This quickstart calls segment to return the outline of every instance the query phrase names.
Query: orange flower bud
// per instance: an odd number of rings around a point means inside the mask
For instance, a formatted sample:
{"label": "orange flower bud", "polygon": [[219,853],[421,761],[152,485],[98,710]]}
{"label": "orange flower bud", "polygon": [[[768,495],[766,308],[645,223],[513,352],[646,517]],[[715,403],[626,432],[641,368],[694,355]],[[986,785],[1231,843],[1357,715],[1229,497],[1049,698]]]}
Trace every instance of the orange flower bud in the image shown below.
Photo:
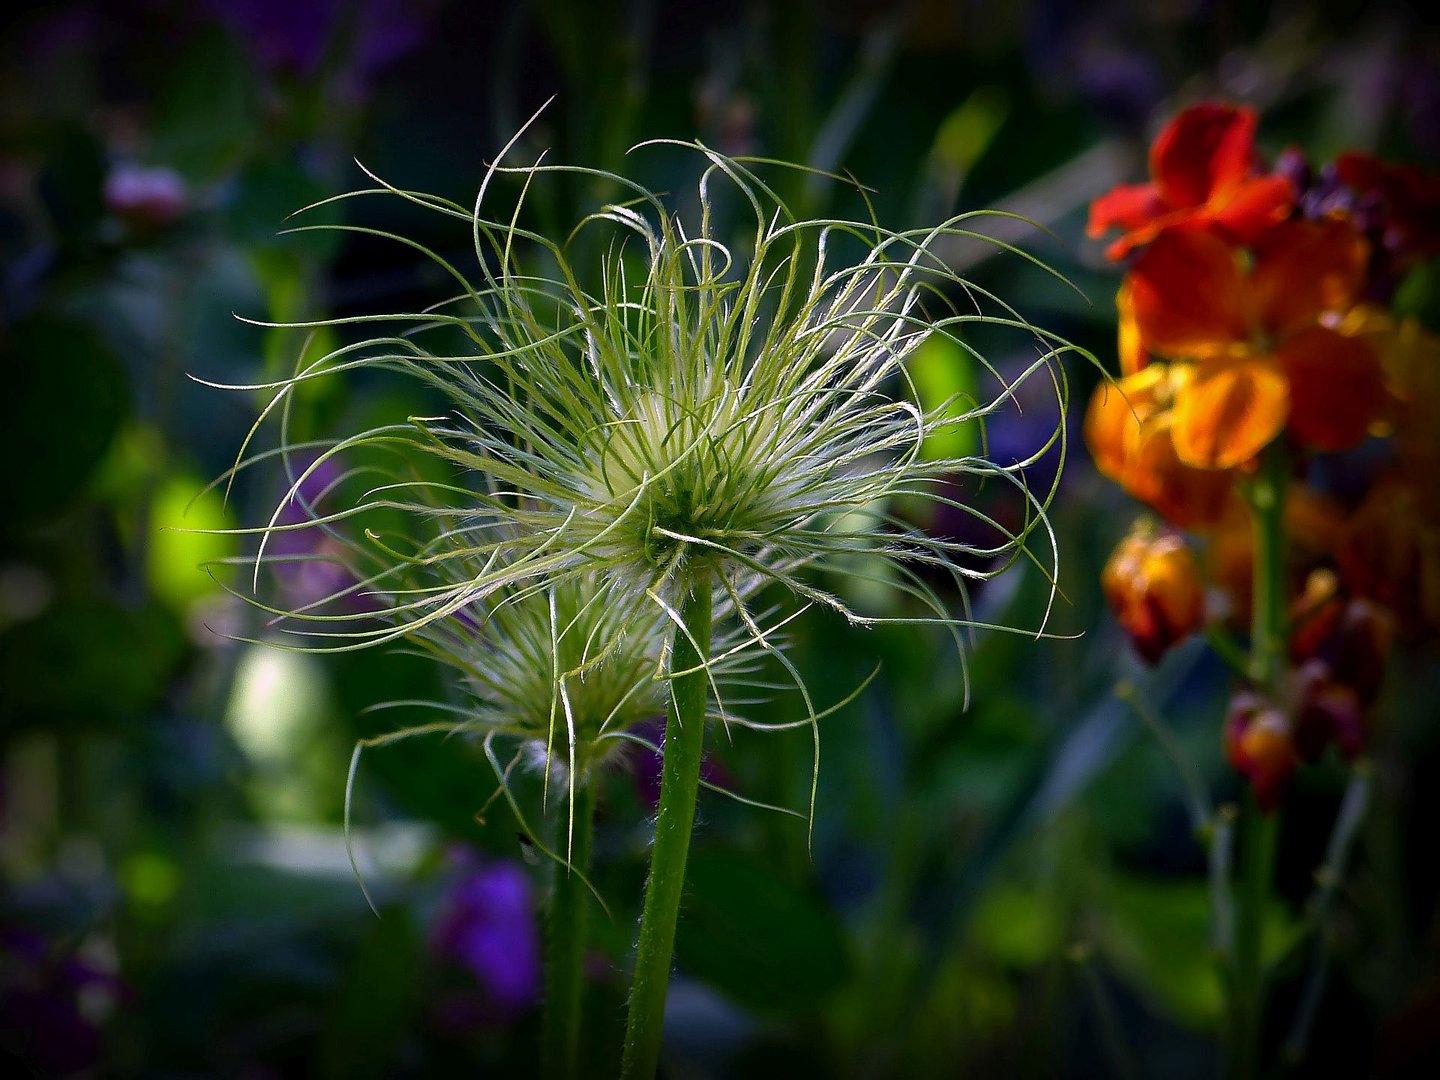
{"label": "orange flower bud", "polygon": [[1253,692],[1240,692],[1232,698],[1223,729],[1226,756],[1229,763],[1249,780],[1261,807],[1269,811],[1277,804],[1299,762],[1290,722],[1282,711],[1269,704]]}
{"label": "orange flower bud", "polygon": [[1319,659],[1307,661],[1295,674],[1293,690],[1295,717],[1295,743],[1298,753],[1307,761],[1315,761],[1332,739],[1346,758],[1353,758],[1362,750],[1369,729],[1363,705],[1355,688],[1337,680],[1329,665]]}
{"label": "orange flower bud", "polygon": [[1335,632],[1345,609],[1345,598],[1341,595],[1338,578],[1332,570],[1320,568],[1309,573],[1302,591],[1291,603],[1289,654],[1292,661],[1298,662],[1315,656]]}
{"label": "orange flower bud", "polygon": [[1372,703],[1379,694],[1386,657],[1394,634],[1394,620],[1384,609],[1369,601],[1345,595],[1337,574],[1327,569],[1317,569],[1310,574],[1303,594],[1292,604],[1289,652],[1292,663],[1322,662],[1329,679],[1353,692],[1358,707]]}
{"label": "orange flower bud", "polygon": [[1362,704],[1371,704],[1378,698],[1387,654],[1394,639],[1395,625],[1393,617],[1388,611],[1363,599],[1351,599],[1326,649],[1326,658],[1338,680],[1355,690]]}
{"label": "orange flower bud", "polygon": [[1148,663],[1156,663],[1169,648],[1195,631],[1204,620],[1204,593],[1195,558],[1180,536],[1169,533],[1154,536],[1153,530],[1141,524],[1118,545],[1102,572],[1102,589],[1119,622],[1126,631],[1139,655]]}

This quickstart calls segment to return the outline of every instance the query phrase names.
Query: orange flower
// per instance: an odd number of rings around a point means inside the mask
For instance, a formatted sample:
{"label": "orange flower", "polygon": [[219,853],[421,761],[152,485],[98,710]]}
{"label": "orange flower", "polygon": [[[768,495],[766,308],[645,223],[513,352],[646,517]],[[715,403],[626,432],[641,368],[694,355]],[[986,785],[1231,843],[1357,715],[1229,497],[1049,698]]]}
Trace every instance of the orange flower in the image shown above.
{"label": "orange flower", "polygon": [[1163,364],[1152,364],[1113,383],[1099,385],[1090,401],[1085,422],[1085,437],[1100,471],[1180,528],[1203,528],[1217,523],[1225,510],[1234,480],[1230,472],[1194,468],[1181,461],[1174,446],[1171,404],[1186,375],[1185,369]]}
{"label": "orange flower", "polygon": [[1368,339],[1342,334],[1324,322],[1352,306],[1363,281],[1368,249],[1364,239],[1344,220],[1286,222],[1268,229],[1253,245],[1251,266],[1242,266],[1242,253],[1220,236],[1195,228],[1171,228],[1160,233],[1134,265],[1128,280],[1136,336],[1146,351],[1196,361],[1193,377],[1175,396],[1174,448],[1182,461],[1196,468],[1232,468],[1248,462],[1285,427],[1302,444],[1321,450],[1337,450],[1358,444],[1381,409],[1384,387],[1379,358]]}
{"label": "orange flower", "polygon": [[1204,593],[1194,555],[1177,534],[1154,535],[1154,529],[1141,522],[1115,549],[1101,574],[1102,591],[1139,655],[1148,663],[1156,663],[1170,647],[1187,637],[1202,624],[1204,616]]}
{"label": "orange flower", "polygon": [[1257,175],[1254,142],[1257,118],[1253,109],[1218,103],[1203,103],[1182,111],[1159,133],[1150,150],[1151,183],[1120,186],[1092,202],[1087,232],[1097,239],[1113,227],[1126,232],[1105,250],[1111,260],[1123,258],[1135,247],[1150,242],[1164,227],[1185,222],[1201,222],[1213,225],[1238,241],[1248,242],[1285,215],[1294,201],[1294,190],[1289,180],[1277,175]]}

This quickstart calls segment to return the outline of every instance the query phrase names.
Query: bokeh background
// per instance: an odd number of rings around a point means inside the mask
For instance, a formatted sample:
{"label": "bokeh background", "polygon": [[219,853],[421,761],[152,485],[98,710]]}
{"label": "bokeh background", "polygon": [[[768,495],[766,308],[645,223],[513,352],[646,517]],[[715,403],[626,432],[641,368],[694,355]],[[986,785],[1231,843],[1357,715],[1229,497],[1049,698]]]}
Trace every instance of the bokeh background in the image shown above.
{"label": "bokeh background", "polygon": [[[175,530],[255,525],[282,494],[279,475],[247,477],[228,497],[208,484],[229,467],[263,399],[197,382],[257,383],[289,372],[304,336],[245,323],[406,309],[441,298],[445,282],[411,250],[362,235],[279,235],[293,210],[368,182],[355,161],[396,184],[470,202],[488,161],[544,100],[555,97],[520,146],[680,192],[691,180],[678,155],[628,148],[659,136],[851,172],[871,188],[879,220],[903,228],[983,206],[1018,212],[1044,229],[996,218],[980,228],[1049,260],[1077,289],[980,245],[949,253],[974,280],[1114,367],[1115,270],[1083,232],[1088,201],[1117,182],[1143,179],[1147,140],[1180,105],[1213,96],[1257,105],[1264,151],[1299,145],[1317,160],[1351,148],[1434,168],[1440,161],[1440,39],[1417,9],[1356,3],[794,2],[271,0],[97,1],[11,7],[0,36],[0,415],[0,1060],[34,1076],[526,1076],[534,1071],[541,911],[549,873],[489,798],[496,784],[477,749],[458,740],[399,745],[367,754],[357,778],[353,839],[383,917],[370,913],[346,857],[341,820],[352,744],[421,717],[376,701],[450,698],[443,673],[399,651],[314,658],[242,642],[267,632],[256,611],[225,591],[245,582],[200,565],[245,552],[243,538]],[[1049,638],[982,634],[969,651],[969,691],[949,639],[912,629],[856,630],[813,612],[797,624],[796,660],[821,701],[842,699],[882,660],[880,678],[825,726],[815,825],[704,795],[672,989],[667,1064],[671,1076],[1213,1075],[1220,989],[1211,954],[1205,863],[1172,762],[1124,699],[1127,691],[1156,711],[1218,799],[1242,790],[1222,762],[1219,729],[1230,677],[1199,641],[1150,670],[1136,661],[1098,594],[1099,568],[1136,508],[1094,472],[1077,438],[1052,510],[1062,567]],[[1402,646],[1393,657],[1371,749],[1376,792],[1327,936],[1331,969],[1300,1075],[1421,1075],[1440,1047],[1440,868],[1432,823],[1440,818],[1440,670],[1433,646]],[[615,1053],[644,860],[654,761],[608,779],[598,824],[596,880],[615,917],[593,919],[588,995],[597,1076]],[[1304,905],[1346,780],[1339,760],[1302,772],[1284,814],[1277,935]],[[740,794],[804,809],[812,770],[809,732],[714,740],[710,776]],[[331,434],[424,407],[412,390],[380,379],[330,380],[299,399],[296,430]],[[981,619],[1038,629],[1049,593],[1044,578],[1021,567],[973,596]],[[469,239],[381,202],[355,202],[331,219],[404,233],[457,254]],[[1061,419],[1043,399],[994,421],[991,453],[1023,457]],[[565,229],[606,194],[580,181],[550,185],[531,200],[538,225]],[[855,212],[841,189],[786,173],[779,190],[799,213]],[[919,379],[942,395],[976,378],[960,354],[928,353]],[[1290,1026],[1306,971],[1281,969],[1269,1025]],[[1099,374],[1079,359],[1068,368],[1076,416]],[[1003,515],[1017,512],[996,491],[956,489]],[[767,716],[793,720],[799,705],[782,697]]]}

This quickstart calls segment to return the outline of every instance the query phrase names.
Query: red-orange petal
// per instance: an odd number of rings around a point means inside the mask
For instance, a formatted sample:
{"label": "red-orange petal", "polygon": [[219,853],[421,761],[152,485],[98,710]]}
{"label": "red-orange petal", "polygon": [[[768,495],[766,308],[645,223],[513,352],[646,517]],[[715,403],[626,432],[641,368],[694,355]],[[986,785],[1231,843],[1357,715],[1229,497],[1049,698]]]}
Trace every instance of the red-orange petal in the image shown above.
{"label": "red-orange petal", "polygon": [[1274,336],[1283,337],[1315,324],[1322,313],[1350,307],[1363,284],[1369,255],[1367,242],[1348,220],[1328,219],[1321,221],[1289,221],[1268,229],[1255,245],[1255,266],[1249,280],[1251,301],[1263,327]]}
{"label": "red-orange petal", "polygon": [[1289,404],[1286,377],[1270,357],[1249,357],[1236,359],[1215,359],[1198,365],[1191,380],[1177,391],[1174,409],[1174,438],[1177,455],[1183,462],[1196,468],[1221,469],[1236,467],[1250,460],[1284,428]]}
{"label": "red-orange petal", "polygon": [[1103,383],[1096,388],[1088,406],[1084,427],[1085,439],[1094,457],[1097,469],[1112,480],[1123,484],[1129,459],[1133,451],[1141,424],[1159,409],[1158,397],[1167,372],[1162,365],[1157,365],[1113,383]]}
{"label": "red-orange petal", "polygon": [[1196,530],[1214,527],[1222,521],[1231,499],[1235,474],[1227,470],[1198,469],[1187,465],[1177,457],[1173,436],[1173,413],[1167,412],[1155,416],[1138,428],[1121,485],[1177,527]]}
{"label": "red-orange petal", "polygon": [[1134,311],[1133,286],[1127,277],[1117,294],[1116,301],[1118,316],[1118,339],[1117,346],[1122,372],[1127,375],[1134,374],[1148,365],[1150,358],[1140,334]]}
{"label": "red-orange petal", "polygon": [[1165,206],[1160,201],[1153,183],[1133,185],[1120,185],[1091,202],[1087,231],[1089,236],[1098,238],[1112,228],[1119,228],[1128,232],[1144,225],[1165,211]]}
{"label": "red-orange petal", "polygon": [[1244,245],[1253,244],[1286,216],[1295,201],[1295,190],[1290,180],[1282,176],[1269,175],[1255,177],[1241,183],[1227,196],[1212,200],[1212,220],[1228,235]]}
{"label": "red-orange petal", "polygon": [[1152,351],[1171,356],[1209,356],[1247,338],[1243,282],[1234,247],[1219,237],[1195,227],[1176,227],[1163,230],[1137,260],[1128,279],[1135,323],[1141,341]]}
{"label": "red-orange petal", "polygon": [[1197,207],[1206,203],[1215,195],[1231,190],[1249,175],[1254,159],[1253,146],[1257,120],[1254,110],[1221,103],[1203,103],[1182,111],[1159,134],[1151,148],[1150,167],[1160,199],[1171,208]]}
{"label": "red-orange petal", "polygon": [[1349,448],[1361,442],[1383,406],[1384,379],[1379,357],[1369,342],[1317,326],[1290,337],[1276,351],[1289,385],[1290,413],[1288,423],[1291,434],[1302,444],[1325,452]]}

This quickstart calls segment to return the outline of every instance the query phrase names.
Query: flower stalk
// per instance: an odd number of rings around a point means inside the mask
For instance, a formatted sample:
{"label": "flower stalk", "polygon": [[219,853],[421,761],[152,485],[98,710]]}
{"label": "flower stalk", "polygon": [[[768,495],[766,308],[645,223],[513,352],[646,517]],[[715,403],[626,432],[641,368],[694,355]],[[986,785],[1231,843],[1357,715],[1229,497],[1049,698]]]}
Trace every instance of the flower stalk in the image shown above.
{"label": "flower stalk", "polygon": [[[1241,877],[1236,914],[1236,935],[1230,989],[1231,1038],[1228,1057],[1228,1075],[1241,1080],[1259,1075],[1265,996],[1263,954],[1264,921],[1272,887],[1279,818],[1261,808],[1254,791],[1247,789],[1240,815]],[[1260,470],[1246,491],[1252,514],[1254,545],[1253,612],[1249,674],[1261,693],[1274,700],[1284,673],[1287,636],[1287,596],[1285,498],[1289,460],[1283,440],[1276,439],[1261,455]]]}
{"label": "flower stalk", "polygon": [[1372,778],[1370,765],[1362,763],[1353,770],[1327,846],[1324,865],[1316,873],[1317,887],[1310,900],[1305,918],[1315,936],[1311,965],[1292,1026],[1280,1052],[1283,1066],[1290,1070],[1303,1064],[1316,1015],[1328,981],[1330,970],[1330,950],[1325,923],[1334,906],[1335,898],[1349,862],[1351,851],[1365,817],[1371,795]]}
{"label": "flower stalk", "polygon": [[671,666],[672,705],[667,720],[663,750],[661,791],[649,874],[639,932],[621,1075],[629,1080],[648,1080],[656,1074],[662,1038],[664,1013],[675,934],[699,788],[709,678],[707,668],[712,628],[712,596],[709,575],[703,575],[692,583],[675,632]]}
{"label": "flower stalk", "polygon": [[569,843],[568,865],[556,862],[547,938],[545,997],[541,1020],[542,1075],[552,1080],[572,1080],[580,1076],[580,1050],[582,1039],[583,972],[590,899],[582,875],[588,872],[592,843],[596,785],[593,781],[576,786],[573,830],[568,815],[558,815],[555,851],[563,852]]}

